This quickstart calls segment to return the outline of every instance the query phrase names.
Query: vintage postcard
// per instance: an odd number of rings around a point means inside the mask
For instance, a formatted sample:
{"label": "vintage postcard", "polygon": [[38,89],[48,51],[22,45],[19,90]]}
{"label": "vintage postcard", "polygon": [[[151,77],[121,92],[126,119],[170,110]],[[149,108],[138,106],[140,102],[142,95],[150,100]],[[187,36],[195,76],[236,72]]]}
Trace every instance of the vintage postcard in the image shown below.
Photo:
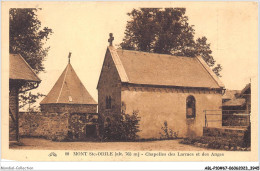
{"label": "vintage postcard", "polygon": [[258,14],[258,2],[178,2],[173,2],[2,2],[2,95],[1,99],[2,111],[1,129],[2,159],[20,161],[227,161],[258,161]]}

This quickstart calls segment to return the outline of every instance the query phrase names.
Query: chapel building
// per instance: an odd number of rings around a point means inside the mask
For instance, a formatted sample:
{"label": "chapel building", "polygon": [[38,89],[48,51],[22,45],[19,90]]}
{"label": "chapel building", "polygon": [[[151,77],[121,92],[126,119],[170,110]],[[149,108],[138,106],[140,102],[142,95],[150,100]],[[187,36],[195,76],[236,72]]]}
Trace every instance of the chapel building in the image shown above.
{"label": "chapel building", "polygon": [[[113,114],[119,114],[124,110],[127,114],[131,114],[135,110],[139,110],[140,122],[140,131],[138,134],[141,139],[160,138],[160,135],[163,131],[164,122],[167,122],[169,128],[178,133],[178,137],[202,136],[205,123],[205,110],[221,110],[222,104],[222,94],[224,89],[224,85],[201,57],[183,57],[165,54],[150,53],[146,52],[128,50],[116,49],[112,46],[112,40],[107,48],[102,68],[97,87],[98,91],[98,112],[104,123],[111,122]],[[221,121],[208,123],[208,127],[222,127],[221,115],[213,116],[210,118]]]}

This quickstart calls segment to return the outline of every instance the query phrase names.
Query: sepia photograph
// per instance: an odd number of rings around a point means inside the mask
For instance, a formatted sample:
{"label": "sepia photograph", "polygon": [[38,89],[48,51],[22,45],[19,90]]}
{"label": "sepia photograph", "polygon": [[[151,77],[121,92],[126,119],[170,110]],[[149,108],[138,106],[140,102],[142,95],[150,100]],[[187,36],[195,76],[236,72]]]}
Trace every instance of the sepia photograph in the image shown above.
{"label": "sepia photograph", "polygon": [[[228,161],[257,161],[258,149],[258,21],[258,2],[56,2],[3,2],[2,32],[7,35],[2,37],[2,82],[2,93],[2,126],[3,155],[8,159],[24,161],[47,161],[52,159],[64,161],[74,157],[73,161],[79,157],[83,160],[107,160],[134,161],[177,161],[215,160]],[[40,158],[30,157],[30,154],[35,155],[39,154]]]}

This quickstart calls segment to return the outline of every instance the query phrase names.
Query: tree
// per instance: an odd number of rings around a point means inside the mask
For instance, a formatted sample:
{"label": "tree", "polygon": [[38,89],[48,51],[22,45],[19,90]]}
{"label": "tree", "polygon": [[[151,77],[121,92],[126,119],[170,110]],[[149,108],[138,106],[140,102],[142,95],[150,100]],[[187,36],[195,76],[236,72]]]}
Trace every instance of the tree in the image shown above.
{"label": "tree", "polygon": [[28,104],[29,105],[28,108],[29,113],[30,111],[34,111],[35,109],[30,106],[35,103],[38,98],[41,97],[46,96],[40,93],[34,94],[33,95],[30,91],[29,93],[27,92],[23,92],[25,93],[21,93],[19,97],[19,108],[23,108],[24,107]]}
{"label": "tree", "polygon": [[133,50],[166,54],[171,54],[175,55],[180,56],[192,57],[200,55],[216,74],[216,75],[220,76],[219,72],[223,69],[220,64],[215,64],[216,61],[213,58],[211,49],[206,37],[202,37],[194,40],[195,31],[192,24],[191,26],[188,22],[188,18],[185,14],[187,9],[183,8],[167,8],[163,9],[157,8],[143,8],[139,9],[134,9],[128,14],[131,19],[127,23],[125,34],[123,41],[120,45],[122,49]]}
{"label": "tree", "polygon": [[44,27],[41,31],[41,23],[38,19],[36,13],[39,9],[31,8],[24,8],[20,9],[16,8],[11,8],[9,14],[9,22],[10,26],[9,39],[9,49],[10,53],[20,53],[23,57],[35,72],[38,73],[41,71],[44,71],[44,67],[42,63],[47,55],[49,47],[43,47],[49,36],[53,31],[47,27]]}
{"label": "tree", "polygon": [[[38,18],[36,12],[41,9],[32,8],[11,8],[9,12],[9,53],[21,54],[22,56],[34,71],[38,74],[39,72],[44,71],[43,61],[44,61],[50,47],[44,47],[45,43],[49,39],[49,35],[52,34],[52,29],[47,27],[41,28],[41,22]],[[29,99],[28,94],[22,93],[19,98],[24,102],[26,102],[26,99]],[[34,97],[34,100],[41,96],[39,93],[35,95],[31,95],[31,97]],[[29,85],[23,85],[24,88]]]}

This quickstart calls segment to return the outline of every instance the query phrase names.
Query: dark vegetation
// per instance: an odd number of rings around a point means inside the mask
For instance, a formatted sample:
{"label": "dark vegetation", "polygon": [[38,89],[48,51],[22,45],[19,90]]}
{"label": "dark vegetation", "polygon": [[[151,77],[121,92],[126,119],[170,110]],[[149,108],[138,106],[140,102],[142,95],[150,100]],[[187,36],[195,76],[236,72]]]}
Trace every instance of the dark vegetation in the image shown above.
{"label": "dark vegetation", "polygon": [[250,150],[251,144],[251,128],[249,125],[247,129],[245,132],[243,137],[229,137],[211,136],[207,136],[192,138],[186,138],[181,141],[181,143],[186,144],[194,145],[202,147],[206,147],[208,148],[224,150],[239,151],[246,151]]}
{"label": "dark vegetation", "polygon": [[[50,47],[44,47],[51,34],[53,33],[51,28],[46,27],[42,27],[41,21],[38,18],[37,11],[41,9],[31,8],[11,8],[9,12],[9,53],[20,54],[22,56],[34,71],[37,75],[40,72],[44,71],[44,67],[43,63],[49,51]],[[44,95],[40,93],[33,94],[25,93],[20,93],[19,100],[20,102],[19,107],[24,107],[27,103],[33,104],[38,98]],[[26,84],[21,87],[27,89],[30,84]]]}
{"label": "dark vegetation", "polygon": [[170,54],[178,56],[192,57],[197,56],[201,56],[217,76],[221,76],[219,71],[223,70],[221,64],[217,64],[212,55],[212,51],[206,37],[204,36],[195,39],[195,32],[194,25],[190,25],[188,17],[186,14],[186,8],[142,8],[140,9],[134,9],[127,15],[131,18],[127,23],[125,31],[125,35],[123,41],[120,45],[122,49],[143,51],[146,52],[151,52],[165,54]]}
{"label": "dark vegetation", "polygon": [[138,115],[138,111],[132,111],[134,112],[130,115],[131,114],[125,114],[123,111],[121,115],[116,114],[111,116],[110,118],[111,118],[105,125],[103,133],[103,140],[106,141],[134,141],[138,139],[138,135],[136,134],[140,131],[139,128],[139,124],[140,118]]}

